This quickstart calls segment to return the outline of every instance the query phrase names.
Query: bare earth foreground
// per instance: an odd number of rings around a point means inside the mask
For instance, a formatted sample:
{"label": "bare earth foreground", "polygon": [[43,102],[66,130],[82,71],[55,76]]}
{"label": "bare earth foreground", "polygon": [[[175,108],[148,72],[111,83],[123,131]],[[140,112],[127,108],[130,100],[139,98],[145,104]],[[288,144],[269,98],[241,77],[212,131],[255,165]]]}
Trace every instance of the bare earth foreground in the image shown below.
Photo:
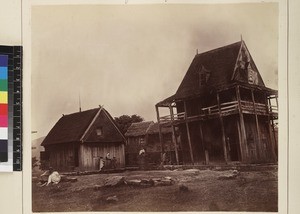
{"label": "bare earth foreground", "polygon": [[[245,169],[236,171],[228,170],[200,170],[196,169],[180,170],[140,171],[126,171],[121,173],[105,174],[99,174],[75,176],[78,180],[75,182],[62,182],[57,185],[52,185],[40,187],[35,180],[32,184],[33,212],[60,211],[269,211],[276,212],[278,209],[278,190],[277,167],[269,167],[264,169],[250,170]],[[115,186],[104,187],[105,180],[116,176],[120,176],[124,177],[125,181],[140,181],[139,179],[148,179],[158,180],[167,178],[172,180],[172,184],[166,185],[130,185],[125,183]],[[111,198],[114,200],[107,200]]]}

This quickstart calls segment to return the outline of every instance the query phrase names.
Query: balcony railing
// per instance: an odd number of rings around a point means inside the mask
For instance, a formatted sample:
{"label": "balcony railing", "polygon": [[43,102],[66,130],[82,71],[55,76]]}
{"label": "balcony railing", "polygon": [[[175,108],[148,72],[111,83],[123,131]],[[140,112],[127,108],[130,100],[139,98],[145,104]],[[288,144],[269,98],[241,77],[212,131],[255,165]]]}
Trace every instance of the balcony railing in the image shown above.
{"label": "balcony railing", "polygon": [[[185,112],[180,112],[182,113],[173,114],[173,120],[175,121],[185,119]],[[171,115],[168,115],[160,117],[160,122],[167,122],[172,121],[172,119]]]}
{"label": "balcony railing", "polygon": [[[178,121],[193,118],[200,117],[217,115],[221,113],[223,115],[227,115],[232,113],[236,113],[239,109],[239,105],[238,101],[230,101],[232,102],[228,102],[220,104],[220,110],[218,106],[219,105],[208,106],[210,107],[201,108],[201,110],[199,114],[195,115],[186,115],[185,112],[178,113],[173,115],[173,120],[171,116],[172,115],[168,115],[160,117],[160,122],[165,123],[163,122]],[[244,112],[255,113],[255,110],[257,114],[265,115],[268,113],[267,110],[268,108],[269,113],[273,114],[277,114],[278,112],[278,107],[276,106],[269,106],[271,105],[266,106],[265,104],[259,103],[254,103],[250,101],[246,101],[240,100],[241,106],[241,110]]]}

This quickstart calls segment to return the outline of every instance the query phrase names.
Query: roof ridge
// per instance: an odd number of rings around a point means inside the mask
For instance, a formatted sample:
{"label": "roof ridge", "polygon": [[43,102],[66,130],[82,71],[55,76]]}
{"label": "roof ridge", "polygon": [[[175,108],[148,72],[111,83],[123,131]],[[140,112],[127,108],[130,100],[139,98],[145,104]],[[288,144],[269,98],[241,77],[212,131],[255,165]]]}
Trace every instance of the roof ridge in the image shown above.
{"label": "roof ridge", "polygon": [[113,125],[117,131],[118,133],[119,131],[119,133],[124,140],[126,141],[126,139],[124,135],[120,130],[112,116],[111,116],[109,112],[108,112],[102,107],[101,106],[101,110],[103,109],[104,114],[106,115]]}
{"label": "roof ridge", "polygon": [[150,123],[154,121],[142,121],[140,122],[134,122],[131,124],[135,124],[146,123]]}
{"label": "roof ridge", "polygon": [[75,112],[68,114],[63,114],[64,118],[66,116],[70,116],[75,114],[84,113],[88,111],[96,110],[100,108],[98,107],[96,108],[88,109],[83,111]]}
{"label": "roof ridge", "polygon": [[147,129],[146,130],[146,135],[150,129],[155,123],[154,121],[150,121],[150,123]]}
{"label": "roof ridge", "polygon": [[90,122],[88,126],[84,132],[80,139],[81,142],[83,142],[84,137],[85,137],[89,130],[92,126],[96,120],[100,113],[104,108],[102,107],[96,109],[98,109],[98,110],[96,114],[94,116]]}
{"label": "roof ridge", "polygon": [[235,45],[239,43],[242,43],[242,41],[237,41],[239,42],[232,43],[228,45],[223,46],[210,50],[200,53],[196,54],[195,58],[196,57],[201,56],[201,55],[209,53],[218,51],[222,49],[229,48],[231,46]]}

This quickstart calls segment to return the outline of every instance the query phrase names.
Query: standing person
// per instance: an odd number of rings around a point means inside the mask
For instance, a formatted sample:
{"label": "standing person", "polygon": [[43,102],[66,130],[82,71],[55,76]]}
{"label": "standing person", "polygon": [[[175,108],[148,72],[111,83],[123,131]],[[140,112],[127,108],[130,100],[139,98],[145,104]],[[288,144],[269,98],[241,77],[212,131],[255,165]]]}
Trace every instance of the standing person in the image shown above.
{"label": "standing person", "polygon": [[105,160],[104,162],[103,157],[100,157],[99,166],[99,171],[101,171],[104,166]]}
{"label": "standing person", "polygon": [[106,160],[105,165],[106,167],[104,168],[111,168],[111,159],[109,151],[106,155]]}
{"label": "standing person", "polygon": [[139,156],[139,159],[140,169],[144,169],[145,167],[145,151],[143,147],[141,150],[140,148],[139,154],[138,158]]}

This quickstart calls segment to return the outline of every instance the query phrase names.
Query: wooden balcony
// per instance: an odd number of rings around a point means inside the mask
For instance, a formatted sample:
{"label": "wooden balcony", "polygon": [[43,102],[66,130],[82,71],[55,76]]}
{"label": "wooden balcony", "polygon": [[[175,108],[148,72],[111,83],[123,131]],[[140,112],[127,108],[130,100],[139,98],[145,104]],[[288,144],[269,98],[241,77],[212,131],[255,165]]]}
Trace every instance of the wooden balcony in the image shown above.
{"label": "wooden balcony", "polygon": [[[186,113],[185,112],[181,112],[176,114],[170,115],[163,116],[159,118],[159,120],[161,124],[172,123],[178,124],[187,121],[191,122],[192,121],[200,120],[218,117],[221,115],[222,116],[226,116],[239,113],[239,102],[237,101],[230,101],[232,102],[221,103],[220,106],[220,110],[218,106],[219,105],[215,105],[207,107],[201,108],[201,110],[199,114],[195,115],[186,115]],[[279,107],[270,105],[266,106],[266,104],[258,103],[254,103],[250,101],[245,101],[241,100],[240,103],[242,113],[248,114],[267,115],[274,117],[278,117],[278,108]]]}

